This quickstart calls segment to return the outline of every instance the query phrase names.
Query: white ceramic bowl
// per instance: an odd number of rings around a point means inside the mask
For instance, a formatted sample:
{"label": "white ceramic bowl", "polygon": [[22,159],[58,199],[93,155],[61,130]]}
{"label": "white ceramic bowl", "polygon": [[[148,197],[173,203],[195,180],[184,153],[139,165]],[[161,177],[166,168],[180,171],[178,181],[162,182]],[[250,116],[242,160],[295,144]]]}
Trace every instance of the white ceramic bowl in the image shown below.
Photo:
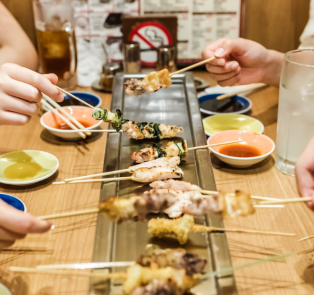
{"label": "white ceramic bowl", "polygon": [[9,291],[7,287],[0,283],[0,295],[12,295],[10,291]]}
{"label": "white ceramic bowl", "polygon": [[[49,153],[41,151],[35,150],[22,150],[20,151],[16,151],[1,155],[0,158],[0,183],[8,184],[16,186],[21,186],[28,185],[39,182],[52,176],[57,170],[59,166],[59,162],[57,158],[53,155]],[[24,168],[22,169],[28,169],[30,175],[26,177],[14,179],[8,178],[6,174],[7,168],[13,165],[17,165],[23,162]],[[33,173],[30,166],[24,165],[28,163],[35,163],[42,167],[42,171],[37,174],[31,174]],[[19,168],[21,172],[22,171],[20,166]]]}
{"label": "white ceramic bowl", "polygon": [[[82,139],[78,132],[74,132],[71,130],[64,130],[56,128],[57,125],[59,125],[64,122],[50,110],[42,116],[40,120],[42,126],[56,136],[69,141],[74,141]],[[86,122],[90,127],[85,128],[90,130],[95,129],[101,125],[103,121],[101,120],[97,120],[92,117],[93,109],[88,107],[80,106],[67,106],[62,108],[80,122]]]}
{"label": "white ceramic bowl", "polygon": [[207,142],[209,144],[213,144],[223,142],[233,141],[241,139],[244,141],[237,144],[252,146],[257,149],[261,152],[261,156],[251,157],[235,157],[226,155],[219,152],[222,146],[209,147],[210,150],[217,158],[231,166],[241,168],[245,168],[253,165],[262,161],[267,157],[273,152],[275,148],[275,144],[270,138],[265,135],[254,132],[237,130],[227,130],[215,134],[210,137]]}

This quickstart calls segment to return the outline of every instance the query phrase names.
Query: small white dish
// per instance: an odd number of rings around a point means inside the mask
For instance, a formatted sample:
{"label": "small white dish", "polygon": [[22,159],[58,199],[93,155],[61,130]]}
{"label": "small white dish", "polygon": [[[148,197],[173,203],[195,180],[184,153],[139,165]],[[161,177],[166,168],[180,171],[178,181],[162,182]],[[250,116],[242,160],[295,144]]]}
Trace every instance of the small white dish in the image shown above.
{"label": "small white dish", "polygon": [[0,282],[0,295],[12,295],[8,288],[2,284]]}
{"label": "small white dish", "polygon": [[254,132],[237,130],[226,130],[218,133],[210,137],[207,141],[208,144],[213,144],[223,142],[233,141],[241,139],[244,141],[236,144],[229,144],[232,145],[247,146],[252,147],[258,150],[261,154],[260,156],[250,157],[236,157],[227,155],[220,152],[221,148],[227,146],[221,146],[209,147],[210,150],[217,158],[231,166],[239,168],[246,168],[258,163],[262,161],[270,155],[274,151],[275,147],[275,143],[270,138],[265,135]]}
{"label": "small white dish", "polygon": [[[41,151],[35,150],[23,150],[21,151],[16,151],[1,155],[0,158],[0,183],[2,183],[17,186],[21,186],[33,184],[41,181],[50,177],[57,171],[59,166],[59,162],[57,158],[53,155],[49,153]],[[11,176],[14,175],[14,178]]]}
{"label": "small white dish", "polygon": [[[73,132],[73,129],[67,130],[59,129],[56,127],[62,124],[66,124],[62,120],[51,111],[49,111],[42,116],[40,120],[41,125],[46,129],[56,136],[61,138],[65,140],[72,141],[81,140],[82,138],[78,132]],[[68,107],[61,107],[77,120],[85,126],[87,125],[90,126],[85,129],[91,130],[95,129],[101,125],[103,121],[101,120],[97,120],[92,117],[93,109],[88,107],[82,106],[66,106]]]}

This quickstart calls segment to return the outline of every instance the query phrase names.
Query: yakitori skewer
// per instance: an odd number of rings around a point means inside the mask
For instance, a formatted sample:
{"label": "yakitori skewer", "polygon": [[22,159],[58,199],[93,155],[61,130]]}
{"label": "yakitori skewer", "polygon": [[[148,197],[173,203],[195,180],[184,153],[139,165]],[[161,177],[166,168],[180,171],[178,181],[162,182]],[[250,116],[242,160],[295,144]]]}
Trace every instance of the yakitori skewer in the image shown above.
{"label": "yakitori skewer", "polygon": [[[52,99],[46,95],[42,93],[43,98],[54,107],[57,109],[66,116],[79,128],[83,131],[86,127],[84,126],[78,121],[70,114],[64,110],[61,106]],[[91,135],[91,133],[88,129],[86,132],[85,130],[86,135]],[[77,130],[76,132],[78,132]]]}
{"label": "yakitori skewer", "polygon": [[235,95],[259,88],[264,87],[267,85],[263,83],[254,83],[256,84],[245,85],[238,89],[229,93],[224,94],[216,97],[217,100],[221,100],[226,98],[231,97]]}
{"label": "yakitori skewer", "polygon": [[168,158],[159,158],[155,160],[149,162],[131,166],[129,168],[120,170],[106,172],[95,174],[84,176],[77,177],[73,178],[65,179],[66,182],[82,179],[90,178],[98,176],[104,176],[123,173],[130,173],[132,174],[137,170],[141,168],[145,168],[160,167],[164,166],[167,167],[177,168],[177,167],[180,163],[180,159],[177,155],[176,157]]}
{"label": "yakitori skewer", "polygon": [[182,69],[169,74],[169,72],[167,69],[163,69],[157,72],[153,71],[148,74],[140,81],[136,79],[131,79],[125,82],[124,84],[126,87],[125,91],[128,95],[133,96],[139,96],[147,92],[152,93],[157,91],[162,88],[168,88],[172,83],[171,77],[178,74],[182,73],[191,69],[209,62],[215,59],[215,57],[207,59]]}
{"label": "yakitori skewer", "polygon": [[247,193],[237,192],[234,194],[225,194],[221,193],[218,195],[203,195],[197,196],[197,194],[187,194],[184,191],[185,196],[177,195],[178,191],[171,191],[153,190],[149,192],[145,192],[143,196],[133,196],[129,198],[118,198],[120,197],[111,198],[106,201],[99,204],[97,208],[88,209],[71,212],[58,213],[39,217],[41,219],[52,219],[76,216],[86,214],[92,214],[100,212],[104,212],[108,217],[119,222],[130,220],[134,220],[145,221],[148,213],[165,213],[171,216],[178,216],[182,214],[198,215],[201,216],[208,213],[222,213],[224,217],[229,217],[246,216],[255,213],[253,201]]}
{"label": "yakitori skewer", "polygon": [[298,242],[303,241],[314,238],[314,235],[310,235],[312,236],[309,236],[302,238],[296,241]]}
{"label": "yakitori skewer", "polygon": [[63,264],[43,265],[39,265],[35,268],[40,269],[87,269],[104,268],[123,267],[132,266],[136,264],[140,265],[144,267],[149,267],[153,265],[161,268],[168,267],[172,267],[176,269],[185,269],[187,275],[190,276],[197,273],[202,273],[207,263],[207,260],[200,257],[199,255],[191,253],[187,253],[185,249],[180,248],[174,249],[163,249],[157,248],[152,251],[149,255],[141,255],[136,261],[122,262],[110,262],[88,263]]}
{"label": "yakitori skewer", "polygon": [[212,277],[229,275],[238,270],[268,262],[282,259],[292,255],[290,254],[282,254],[240,265],[206,273],[195,273],[189,276],[184,267],[177,269],[170,266],[158,268],[153,266],[149,267],[144,267],[138,264],[136,264],[128,268],[126,273],[111,273],[91,272],[55,270],[19,267],[10,267],[9,270],[15,272],[41,274],[63,275],[93,277],[99,277],[105,279],[120,279],[124,280],[123,287],[123,294],[128,295],[165,294],[166,290],[170,294],[183,295],[191,289],[201,283],[202,281]]}
{"label": "yakitori skewer", "polygon": [[154,160],[161,157],[169,157],[178,156],[182,158],[186,157],[189,151],[192,150],[202,149],[214,146],[225,145],[244,141],[240,139],[238,140],[232,141],[213,144],[201,146],[192,147],[188,148],[186,141],[180,142],[174,142],[172,141],[168,142],[165,149],[161,148],[156,144],[154,144],[150,147],[147,147],[140,150],[132,153],[131,156],[132,160],[136,161],[137,163],[141,163],[149,161]]}
{"label": "yakitori skewer", "polygon": [[195,225],[193,216],[186,214],[184,216],[176,219],[172,219],[158,218],[149,220],[148,225],[148,232],[154,236],[159,238],[173,236],[177,239],[180,244],[185,244],[187,241],[189,232],[213,232],[217,231],[234,232],[252,234],[270,235],[281,236],[286,236],[293,237],[297,235],[294,233],[283,233],[266,231],[262,231],[242,229],[230,229],[213,227],[211,226]]}
{"label": "yakitori skewer", "polygon": [[301,197],[297,198],[293,198],[281,200],[265,201],[259,203],[262,205],[268,205],[283,204],[296,203],[312,201],[313,199],[310,197],[299,198]]}
{"label": "yakitori skewer", "polygon": [[86,135],[74,125],[66,118],[55,109],[54,109],[52,105],[48,103],[43,99],[41,100],[42,104],[44,105],[50,110],[63,121],[71,128],[78,131],[79,135],[84,139],[86,138]]}

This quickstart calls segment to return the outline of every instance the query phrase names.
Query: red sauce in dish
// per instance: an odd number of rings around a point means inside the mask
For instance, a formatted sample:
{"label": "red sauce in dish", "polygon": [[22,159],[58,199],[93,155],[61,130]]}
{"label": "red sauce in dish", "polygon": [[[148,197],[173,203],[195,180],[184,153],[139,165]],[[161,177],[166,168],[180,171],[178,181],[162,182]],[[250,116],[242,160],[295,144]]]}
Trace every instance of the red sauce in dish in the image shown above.
{"label": "red sauce in dish", "polygon": [[231,145],[226,145],[224,146],[219,149],[219,153],[229,156],[236,157],[254,157],[261,156],[262,154],[262,152],[258,149],[254,147],[249,145],[239,144],[229,144]]}
{"label": "red sauce in dish", "polygon": [[[64,130],[70,130],[73,128],[70,128],[67,124],[63,122],[64,123],[59,124],[54,126],[54,128]],[[82,124],[85,128],[91,127],[93,125],[88,122],[80,120],[77,121]],[[76,126],[75,123],[74,125]]]}

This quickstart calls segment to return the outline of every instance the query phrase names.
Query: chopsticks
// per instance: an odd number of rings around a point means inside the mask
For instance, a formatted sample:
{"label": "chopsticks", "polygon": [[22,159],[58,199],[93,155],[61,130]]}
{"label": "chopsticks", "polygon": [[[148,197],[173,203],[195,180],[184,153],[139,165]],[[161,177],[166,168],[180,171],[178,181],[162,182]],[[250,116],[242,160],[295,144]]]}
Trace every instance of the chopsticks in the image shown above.
{"label": "chopsticks", "polygon": [[217,58],[215,57],[211,57],[211,58],[204,60],[195,64],[189,66],[180,70],[174,72],[168,75],[171,77],[174,75],[175,75],[179,74],[196,67],[202,65],[211,61]]}
{"label": "chopsticks", "polygon": [[[67,119],[61,114],[56,110],[58,109],[54,109],[52,105],[47,102],[46,100],[42,99],[42,104],[44,105],[50,110],[63,121],[71,128],[78,131],[79,135],[84,139],[86,138],[86,135],[82,132],[74,125]],[[84,128],[85,130],[85,127]]]}
{"label": "chopsticks", "polygon": [[216,97],[216,100],[221,100],[226,98],[231,97],[240,93],[241,93],[252,90],[260,88],[266,86],[266,84],[262,83],[254,83],[256,84],[245,85],[239,89],[236,90],[229,93],[224,94]]}
{"label": "chopsticks", "polygon": [[93,109],[97,109],[95,107],[89,104],[83,100],[74,95],[59,87],[55,85],[54,85],[57,89],[66,94],[79,101],[89,107]]}
{"label": "chopsticks", "polygon": [[[79,128],[84,130],[85,128],[85,126],[84,126],[79,122],[72,116],[67,112],[57,103],[52,99],[46,95],[44,94],[42,94],[45,100],[47,101],[53,106],[65,115]],[[86,135],[91,135],[91,133],[88,129],[86,132]],[[78,130],[77,132],[79,132]]]}

